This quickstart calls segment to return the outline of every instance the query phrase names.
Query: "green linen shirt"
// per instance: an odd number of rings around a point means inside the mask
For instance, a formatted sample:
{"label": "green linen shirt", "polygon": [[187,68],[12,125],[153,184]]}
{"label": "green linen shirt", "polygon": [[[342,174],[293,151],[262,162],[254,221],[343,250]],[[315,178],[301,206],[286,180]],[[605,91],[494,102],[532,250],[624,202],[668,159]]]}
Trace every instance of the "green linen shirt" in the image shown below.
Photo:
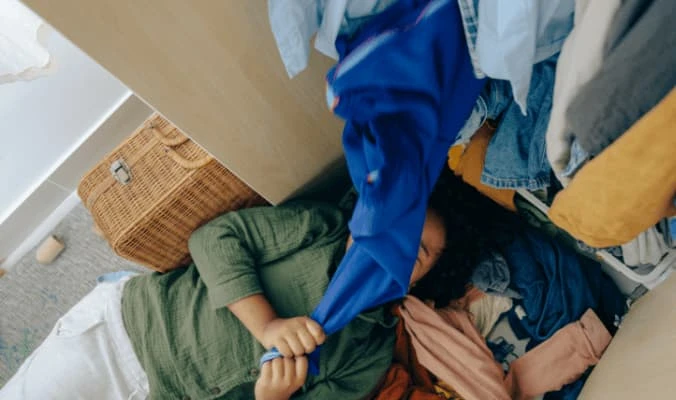
{"label": "green linen shirt", "polygon": [[[254,399],[253,389],[259,374],[259,360],[265,350],[226,306],[254,294],[264,294],[280,317],[308,316],[321,299],[328,285],[330,271],[336,267],[344,253],[348,233],[346,217],[334,206],[318,203],[299,202],[275,207],[261,207],[228,213],[215,219],[196,231],[190,238],[189,245],[194,264],[163,274],[152,273],[134,277],[125,284],[122,305],[123,320],[135,351],[148,377],[151,399]],[[340,331],[330,336],[322,347],[319,376],[308,376],[305,385],[294,397],[301,399],[361,399],[373,389],[390,365],[393,349],[395,320],[381,307],[362,314]]]}

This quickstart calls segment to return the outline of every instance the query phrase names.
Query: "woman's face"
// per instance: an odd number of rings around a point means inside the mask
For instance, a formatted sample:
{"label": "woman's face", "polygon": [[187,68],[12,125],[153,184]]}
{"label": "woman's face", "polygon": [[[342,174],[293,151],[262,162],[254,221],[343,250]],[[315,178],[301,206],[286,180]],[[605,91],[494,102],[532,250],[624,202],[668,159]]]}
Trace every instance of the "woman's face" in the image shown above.
{"label": "woman's face", "polygon": [[443,251],[445,246],[446,236],[446,230],[442,219],[435,211],[428,209],[423,230],[421,241],[418,252],[418,254],[411,277],[410,284],[412,285],[425,276],[435,265]]}

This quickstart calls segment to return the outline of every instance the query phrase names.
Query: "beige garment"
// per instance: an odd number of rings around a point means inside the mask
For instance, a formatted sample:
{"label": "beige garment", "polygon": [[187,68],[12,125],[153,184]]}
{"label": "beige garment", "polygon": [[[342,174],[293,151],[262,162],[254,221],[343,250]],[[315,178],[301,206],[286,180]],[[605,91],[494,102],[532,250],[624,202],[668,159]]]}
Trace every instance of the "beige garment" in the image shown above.
{"label": "beige garment", "polygon": [[[392,364],[380,383],[366,399],[371,400],[390,400],[394,399],[421,400],[441,400],[434,376],[418,362],[410,337],[406,331],[399,307],[394,307],[392,311],[399,318],[396,328],[396,338]],[[442,398],[457,400],[463,400],[454,390],[450,385],[443,385],[447,390]]]}
{"label": "beige garment", "polygon": [[603,60],[603,49],[608,29],[621,2],[620,0],[593,1],[589,0],[577,0],[575,4],[575,16],[574,27],[565,42],[558,59],[550,120],[546,134],[547,155],[553,170],[561,182],[565,185],[569,182],[569,178],[561,176],[569,161],[571,144],[573,139],[567,126],[565,115],[568,106],[578,92],[581,86],[588,82],[601,67]]}
{"label": "beige garment", "polygon": [[491,295],[487,294],[487,295],[469,304],[469,311],[472,315],[474,324],[477,328],[483,337],[487,337],[497,322],[501,314],[511,309],[513,304],[513,300],[507,297]]}
{"label": "beige garment", "polygon": [[510,370],[504,382],[513,399],[531,399],[547,392],[560,390],[564,385],[574,382],[591,366],[597,364],[611,340],[610,334],[593,310],[588,309],[579,321],[566,325],[555,333],[551,338],[537,346],[510,364]]}
{"label": "beige garment", "polygon": [[493,359],[493,355],[487,346],[484,339],[473,324],[468,312],[451,308],[434,310],[415,297],[407,296],[400,309],[402,318],[420,363],[440,380],[449,384],[466,400],[504,400],[511,399],[503,382],[504,373],[500,365]]}

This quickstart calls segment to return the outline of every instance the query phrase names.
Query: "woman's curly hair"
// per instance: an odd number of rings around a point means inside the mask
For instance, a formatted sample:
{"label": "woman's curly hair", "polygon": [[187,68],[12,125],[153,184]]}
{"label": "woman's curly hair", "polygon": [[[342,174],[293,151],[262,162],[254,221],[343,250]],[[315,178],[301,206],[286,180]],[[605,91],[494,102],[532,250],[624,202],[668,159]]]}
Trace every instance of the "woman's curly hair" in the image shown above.
{"label": "woman's curly hair", "polygon": [[445,307],[451,301],[464,295],[474,270],[482,256],[491,251],[495,251],[511,240],[515,232],[520,229],[521,223],[517,215],[503,208],[468,185],[445,167],[430,197],[429,206],[443,219],[446,230],[446,239],[445,248],[433,269],[412,287],[411,294],[423,300],[433,300],[436,307]]}

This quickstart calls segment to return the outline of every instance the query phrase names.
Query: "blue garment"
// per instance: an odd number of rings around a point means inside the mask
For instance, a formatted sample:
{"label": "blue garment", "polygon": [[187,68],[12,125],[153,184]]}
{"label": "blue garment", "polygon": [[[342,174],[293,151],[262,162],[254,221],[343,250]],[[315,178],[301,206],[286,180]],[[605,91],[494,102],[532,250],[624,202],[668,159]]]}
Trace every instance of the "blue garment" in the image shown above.
{"label": "blue garment", "polygon": [[[489,144],[486,155],[481,180],[484,184],[498,188],[538,190],[550,186],[551,174],[551,167],[547,158],[545,137],[551,109],[557,55],[551,58],[534,66],[528,99],[528,114],[524,116],[514,101],[509,82],[501,80],[489,80],[480,97],[475,104],[471,114],[463,126],[455,143],[467,143],[473,135],[487,119],[498,120],[498,127]],[[586,159],[575,158],[579,167]],[[583,158],[584,154],[576,152],[572,156]]]}
{"label": "blue garment", "polygon": [[573,250],[566,247],[548,237],[533,230],[528,229],[516,236],[512,242],[503,249],[503,254],[511,268],[511,288],[521,294],[523,300],[515,301],[523,307],[527,315],[523,318],[509,318],[516,332],[518,324],[532,339],[527,348],[531,348],[551,337],[555,332],[568,324],[579,320],[585,311],[590,308],[594,310],[611,334],[616,331],[617,325],[626,312],[626,301],[612,280],[603,273],[598,263],[577,255]]}
{"label": "blue garment", "polygon": [[561,178],[566,181],[574,176],[591,157],[588,152],[583,149],[578,140],[574,138],[570,148],[570,157],[568,163],[566,167],[561,173],[560,179]]}
{"label": "blue garment", "polygon": [[544,400],[577,400],[593,368],[589,368],[580,378],[573,382],[564,386],[561,390],[554,392],[550,392],[544,395]]}
{"label": "blue garment", "polygon": [[97,283],[113,282],[117,282],[126,277],[131,276],[138,275],[140,272],[129,270],[123,270],[121,271],[112,272],[106,273],[101,275],[96,279]]}
{"label": "blue garment", "polygon": [[462,19],[464,31],[470,57],[475,75],[478,78],[485,78],[486,76],[480,67],[476,47],[477,36],[479,24],[478,13],[478,4],[479,0],[458,0],[458,3]]}
{"label": "blue garment", "polygon": [[[531,339],[525,349],[529,350],[553,336],[555,332],[572,322],[578,321],[587,309],[593,309],[609,331],[614,334],[627,309],[625,299],[611,279],[603,273],[598,263],[584,257],[579,256],[571,249],[557,241],[530,228],[517,236],[511,244],[504,246],[503,253],[511,268],[511,288],[521,294],[523,300],[514,300],[516,304],[525,310],[525,316],[512,311],[508,314],[510,326],[518,339]],[[576,399],[588,375],[584,374],[579,380],[564,386],[561,390],[546,394],[545,399]]]}
{"label": "blue garment", "polygon": [[473,136],[488,118],[488,106],[483,94],[477,100],[472,110],[469,118],[468,118],[458,134],[453,145],[461,144],[466,145],[468,144]]}
{"label": "blue garment", "polygon": [[383,13],[373,18],[352,41],[343,35],[337,42],[342,61],[328,73],[328,96],[335,113],[346,120],[343,143],[350,174],[359,196],[350,224],[354,242],[335,274],[324,298],[312,316],[323,325],[328,334],[338,329],[363,310],[404,296],[407,291],[411,272],[418,250],[429,194],[445,162],[447,151],[470,112],[483,85],[482,81],[474,79],[463,35],[457,4],[450,0],[400,0]]}
{"label": "blue garment", "polygon": [[519,357],[514,353],[516,346],[508,341],[503,337],[499,337],[497,341],[486,340],[487,346],[492,353],[495,361],[501,364],[501,365],[506,373],[509,369],[509,364]]}
{"label": "blue garment", "polygon": [[514,97],[522,113],[527,114],[527,97],[530,93],[532,66],[551,57],[560,51],[565,39],[573,28],[574,0],[528,0],[516,2],[500,0],[458,0],[462,14],[466,38],[477,77],[487,76],[492,78],[510,81]]}
{"label": "blue garment", "polygon": [[477,288],[487,294],[492,295],[512,298],[517,299],[521,298],[520,294],[509,288],[510,280],[510,268],[503,255],[496,251],[491,251],[482,256],[478,264],[475,268],[471,278],[471,283]]}
{"label": "blue garment", "polygon": [[[404,296],[408,289],[410,277],[417,254],[429,195],[446,160],[447,152],[475,102],[484,83],[474,77],[463,34],[457,3],[451,0],[401,0],[372,19],[352,39],[341,35],[336,43],[342,61],[328,72],[327,99],[335,113],[346,120],[343,143],[350,174],[359,197],[349,225],[354,241],[335,273],[321,302],[311,315],[329,335],[339,330],[361,312]],[[318,351],[310,356],[311,364],[317,365]]]}
{"label": "blue garment", "polygon": [[[406,293],[419,245],[429,195],[446,160],[447,151],[468,116],[483,86],[483,81],[474,78],[462,30],[457,4],[450,0],[400,0],[364,25],[355,37],[340,36],[336,43],[342,61],[328,72],[327,100],[335,113],[346,120],[343,143],[350,174],[359,195],[349,226],[354,240],[333,277],[322,300],[310,317],[323,325],[325,333],[329,335],[339,330],[364,310],[403,297]],[[316,372],[318,351],[310,355],[310,372]],[[264,361],[279,354],[264,355]]]}
{"label": "blue garment", "polygon": [[549,187],[551,176],[551,166],[546,156],[546,143],[545,139],[552,105],[553,91],[557,55],[534,66],[527,103],[529,113],[524,117],[519,107],[512,99],[510,85],[505,81],[490,81],[490,97],[488,98],[489,118],[498,119],[498,127],[487,148],[481,182],[492,187],[513,189],[524,188],[531,191]]}

